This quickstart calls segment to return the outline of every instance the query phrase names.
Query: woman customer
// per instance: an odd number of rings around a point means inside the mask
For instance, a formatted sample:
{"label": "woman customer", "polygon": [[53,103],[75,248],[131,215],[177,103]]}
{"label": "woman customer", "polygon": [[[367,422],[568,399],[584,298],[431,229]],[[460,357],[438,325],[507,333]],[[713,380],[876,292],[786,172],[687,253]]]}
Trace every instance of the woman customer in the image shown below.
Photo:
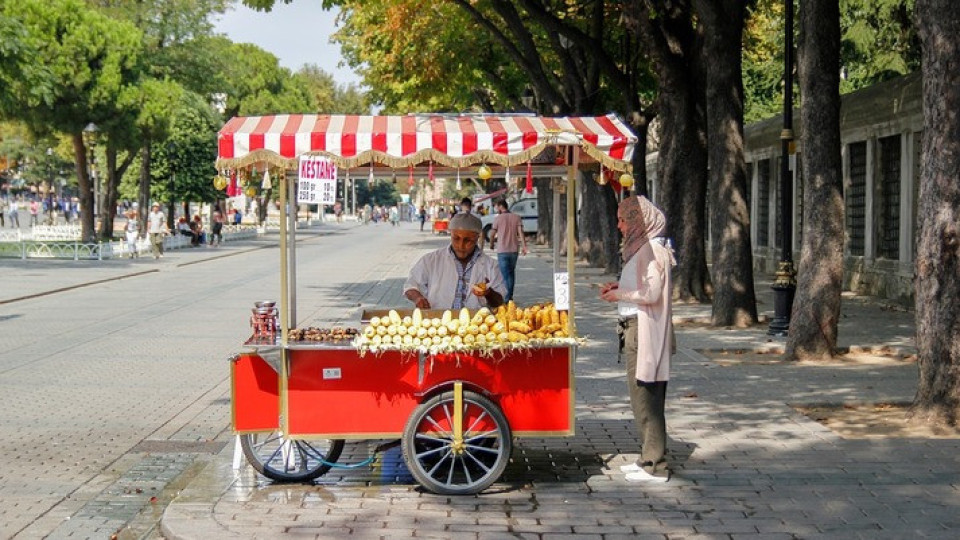
{"label": "woman customer", "polygon": [[625,327],[624,352],[627,359],[626,373],[631,405],[641,444],[640,458],[635,462],[621,467],[628,481],[666,482],[670,476],[665,457],[666,437],[665,414],[665,399],[670,367],[670,358],[674,351],[671,298],[671,269],[675,262],[669,243],[664,237],[666,222],[664,214],[643,196],[634,196],[621,201],[618,211],[618,228],[623,235],[622,258],[624,264],[619,282],[611,282],[601,286],[601,297],[608,302],[617,302],[621,325]]}

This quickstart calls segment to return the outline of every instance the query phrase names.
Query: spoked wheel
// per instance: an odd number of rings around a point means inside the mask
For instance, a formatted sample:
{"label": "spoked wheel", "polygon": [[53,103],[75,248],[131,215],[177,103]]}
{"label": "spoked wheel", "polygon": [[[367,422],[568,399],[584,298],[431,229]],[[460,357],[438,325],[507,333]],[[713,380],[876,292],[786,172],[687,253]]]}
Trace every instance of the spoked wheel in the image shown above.
{"label": "spoked wheel", "polygon": [[[471,391],[462,391],[461,415],[455,414],[455,392],[445,392],[435,396],[419,406],[407,422],[402,441],[403,455],[411,473],[422,486],[435,493],[448,495],[474,494],[486,489],[500,477],[507,466],[512,449],[512,437],[508,423],[500,408],[488,398]],[[459,434],[457,426],[458,416],[460,421]]]}
{"label": "spoked wheel", "polygon": [[279,430],[268,433],[243,434],[240,439],[243,452],[249,462],[259,473],[273,480],[283,482],[301,482],[313,480],[329,471],[332,464],[339,458],[344,446],[344,440],[322,439],[314,440],[292,439],[285,438]]}

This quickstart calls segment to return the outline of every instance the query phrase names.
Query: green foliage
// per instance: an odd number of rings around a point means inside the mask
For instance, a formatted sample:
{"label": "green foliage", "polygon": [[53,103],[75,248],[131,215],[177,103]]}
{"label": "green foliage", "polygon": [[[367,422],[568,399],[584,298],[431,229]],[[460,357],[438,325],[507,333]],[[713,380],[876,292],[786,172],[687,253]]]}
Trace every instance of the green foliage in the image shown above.
{"label": "green foliage", "polygon": [[[920,66],[920,46],[912,16],[915,0],[841,0],[841,93],[848,93],[896,76],[916,71]],[[758,0],[749,15],[744,36],[744,58],[745,121],[750,122],[773,116],[782,112],[783,86],[784,13],[782,1],[774,0]],[[795,92],[795,106],[799,105],[799,92]]]}
{"label": "green foliage", "polygon": [[501,110],[511,108],[510,95],[518,95],[523,79],[512,64],[492,42],[490,34],[485,31],[462,10],[448,2],[437,3],[424,0],[403,0],[388,2],[349,0],[343,2],[340,20],[343,26],[332,38],[341,45],[342,53],[348,64],[360,73],[370,90],[370,100],[380,103],[385,114],[400,114],[412,111],[460,111],[488,107]]}
{"label": "green foliage", "polygon": [[36,41],[22,22],[13,17],[0,12],[0,115],[21,107],[33,107],[43,104],[49,105],[53,98],[53,74],[39,59],[40,50]]}
{"label": "green foliage", "polygon": [[913,18],[915,0],[840,0],[842,33],[841,56],[842,65],[841,92],[846,93],[898,76],[917,70],[920,66],[920,44]]}
{"label": "green foliage", "polygon": [[304,79],[293,76],[289,70],[280,66],[277,57],[251,44],[232,44],[226,53],[233,61],[225,69],[225,79],[231,85],[224,90],[227,95],[226,112],[227,117],[240,115],[245,116],[278,114],[313,113],[316,109],[311,90]]}
{"label": "green foliage", "polygon": [[87,7],[81,0],[20,0],[3,4],[3,15],[20,20],[29,33],[38,53],[37,60],[53,77],[52,98],[32,107],[21,107],[8,113],[10,117],[23,120],[38,132],[53,129],[69,133],[78,133],[90,122],[101,123],[115,115],[118,96],[137,79],[139,57],[141,53],[141,34],[133,25],[111,19]]}
{"label": "green foliage", "polygon": [[[176,107],[170,113],[172,120],[169,137],[155,148],[153,165],[151,169],[152,183],[151,193],[154,200],[170,201],[171,195],[175,201],[213,201],[223,194],[213,187],[212,181],[216,172],[213,165],[216,157],[216,133],[220,126],[220,117],[203,96],[190,92],[185,92]],[[123,190],[129,195],[129,190]]]}
{"label": "green foliage", "polygon": [[749,12],[744,29],[743,64],[742,68],[744,85],[744,121],[748,123],[774,116],[782,112],[783,103],[784,35],[784,8],[782,0],[758,0]]}
{"label": "green foliage", "polygon": [[371,187],[370,182],[362,181],[356,182],[356,190],[358,207],[368,204],[391,205],[398,203],[400,199],[396,184],[392,181],[377,179]]}
{"label": "green foliage", "polygon": [[369,114],[370,108],[365,95],[354,84],[340,85],[336,83],[332,75],[326,72],[316,65],[309,64],[302,67],[294,76],[300,78],[309,89],[316,105],[316,112],[326,114]]}

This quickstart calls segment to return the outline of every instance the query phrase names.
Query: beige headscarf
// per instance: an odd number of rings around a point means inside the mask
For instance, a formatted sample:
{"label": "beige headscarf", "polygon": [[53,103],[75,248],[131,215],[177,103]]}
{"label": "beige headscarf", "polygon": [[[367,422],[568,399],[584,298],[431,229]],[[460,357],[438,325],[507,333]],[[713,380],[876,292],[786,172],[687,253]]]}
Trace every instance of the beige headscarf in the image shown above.
{"label": "beige headscarf", "polygon": [[665,215],[644,196],[636,196],[623,199],[618,208],[618,215],[627,225],[622,247],[622,261],[627,262],[651,239],[662,235],[666,227]]}

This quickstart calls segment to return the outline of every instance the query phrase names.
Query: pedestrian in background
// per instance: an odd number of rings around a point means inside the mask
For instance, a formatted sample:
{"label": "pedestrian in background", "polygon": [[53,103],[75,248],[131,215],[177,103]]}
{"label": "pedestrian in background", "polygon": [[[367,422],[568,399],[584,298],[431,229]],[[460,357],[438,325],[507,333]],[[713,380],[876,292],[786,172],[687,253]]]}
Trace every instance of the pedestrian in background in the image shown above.
{"label": "pedestrian in background", "polygon": [[[423,231],[426,219],[426,210],[425,208],[422,204],[419,209],[420,232],[421,231]],[[0,215],[0,220],[2,220],[2,215]]]}
{"label": "pedestrian in background", "polygon": [[522,226],[522,219],[517,214],[511,213],[505,200],[501,199],[496,202],[496,207],[499,213],[492,224],[490,232],[490,242],[491,248],[496,250],[500,272],[503,277],[506,288],[505,302],[509,302],[513,297],[515,281],[516,266],[518,261],[519,253],[527,255],[527,248]]}
{"label": "pedestrian in background", "polygon": [[38,218],[39,210],[40,205],[36,199],[32,199],[29,204],[30,222],[31,227],[39,224]]}
{"label": "pedestrian in background", "polygon": [[132,210],[127,213],[127,222],[125,226],[125,237],[131,260],[138,257],[137,241],[139,237],[139,227],[137,219],[137,214],[136,210]]}
{"label": "pedestrian in background", "polygon": [[19,204],[17,198],[11,198],[9,205],[8,216],[8,220],[10,223],[10,227],[15,228],[20,228],[19,217],[18,208],[19,210]]}
{"label": "pedestrian in background", "polygon": [[155,259],[163,258],[164,253],[163,243],[164,237],[168,233],[165,221],[165,216],[160,209],[160,203],[154,203],[148,216],[148,232],[151,244],[152,253]]}
{"label": "pedestrian in background", "polygon": [[210,240],[210,246],[217,247],[222,241],[222,231],[224,223],[224,218],[222,214],[219,210],[213,212]]}
{"label": "pedestrian in background", "polygon": [[200,215],[196,214],[190,224],[190,228],[194,233],[195,237],[193,243],[194,247],[205,246],[207,240],[206,235]]}
{"label": "pedestrian in background", "polygon": [[5,225],[4,217],[8,210],[9,203],[7,202],[6,198],[0,198],[0,227],[4,227]]}
{"label": "pedestrian in background", "polygon": [[623,235],[622,254],[623,266],[619,282],[611,282],[601,286],[601,297],[608,302],[617,302],[621,325],[624,329],[623,352],[627,358],[626,371],[630,400],[641,444],[639,461],[621,467],[627,481],[667,482],[670,475],[665,456],[666,443],[665,400],[670,367],[670,358],[674,351],[671,298],[671,269],[675,264],[672,250],[663,235],[666,228],[666,220],[662,212],[643,196],[629,197],[621,202],[618,211],[618,228]]}

